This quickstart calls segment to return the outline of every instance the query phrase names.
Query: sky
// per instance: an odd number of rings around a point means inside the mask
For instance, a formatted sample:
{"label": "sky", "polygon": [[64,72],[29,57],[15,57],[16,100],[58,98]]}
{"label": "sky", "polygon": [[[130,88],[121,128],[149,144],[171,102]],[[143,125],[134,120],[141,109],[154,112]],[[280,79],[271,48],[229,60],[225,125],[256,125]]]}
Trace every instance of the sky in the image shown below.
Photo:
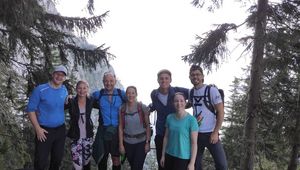
{"label": "sky", "polygon": [[[157,77],[157,72],[162,69],[169,69],[172,73],[172,86],[176,86],[192,88],[188,75],[190,65],[181,60],[181,56],[192,53],[191,46],[197,44],[196,35],[203,36],[204,33],[214,28],[214,24],[229,23],[234,23],[238,24],[242,23],[247,15],[246,10],[241,3],[233,1],[224,1],[223,7],[213,13],[207,11],[206,8],[201,9],[195,7],[187,0],[124,0],[120,1],[114,0],[95,0],[95,14],[99,15],[109,10],[109,14],[106,18],[102,28],[96,33],[88,37],[88,41],[97,46],[105,44],[105,47],[110,47],[109,52],[117,57],[109,62],[114,69],[118,79],[125,88],[130,85],[136,86],[138,90],[138,99],[146,104],[151,103],[150,94],[153,89],[158,88]],[[212,73],[207,74],[204,70],[205,76],[205,83],[210,84],[215,84],[220,88],[224,89],[226,98],[230,95],[229,90],[235,76],[239,77],[243,74],[241,71],[249,62],[251,59],[239,56],[244,47],[238,46],[233,40],[229,46],[230,55],[218,69],[213,69]],[[80,0],[59,0],[57,6],[58,11],[65,16],[75,16],[88,17],[86,8],[85,10],[86,1]],[[233,34],[231,40],[246,34],[248,31],[240,30]]]}

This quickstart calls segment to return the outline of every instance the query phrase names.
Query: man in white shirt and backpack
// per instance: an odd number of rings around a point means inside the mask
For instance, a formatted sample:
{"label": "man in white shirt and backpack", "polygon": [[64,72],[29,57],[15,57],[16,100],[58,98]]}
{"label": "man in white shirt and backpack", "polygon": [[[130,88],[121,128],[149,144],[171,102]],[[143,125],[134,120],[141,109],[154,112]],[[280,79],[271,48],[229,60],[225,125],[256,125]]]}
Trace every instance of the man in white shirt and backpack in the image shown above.
{"label": "man in white shirt and backpack", "polygon": [[193,110],[193,114],[197,119],[199,127],[198,132],[198,141],[197,139],[198,146],[197,155],[195,165],[195,170],[202,170],[202,160],[205,147],[209,150],[214,160],[216,170],[227,170],[227,162],[225,153],[223,147],[219,138],[219,131],[222,125],[224,117],[224,106],[222,98],[217,88],[216,87],[204,84],[204,78],[203,71],[201,67],[197,65],[192,65],[190,69],[189,77],[191,82],[194,86],[192,90],[189,98],[192,105]]}

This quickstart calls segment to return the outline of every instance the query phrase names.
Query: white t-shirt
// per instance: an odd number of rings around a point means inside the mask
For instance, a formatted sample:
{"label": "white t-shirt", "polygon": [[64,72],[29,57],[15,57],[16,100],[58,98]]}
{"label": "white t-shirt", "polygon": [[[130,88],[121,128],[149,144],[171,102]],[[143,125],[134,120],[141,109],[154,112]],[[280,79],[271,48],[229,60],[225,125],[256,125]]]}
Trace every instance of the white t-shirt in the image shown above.
{"label": "white t-shirt", "polygon": [[[204,85],[202,88],[198,89],[194,89],[194,96],[192,101],[193,105],[193,114],[196,118],[200,113],[202,115],[202,119],[199,127],[198,132],[206,133],[207,132],[211,132],[214,130],[216,123],[216,115],[209,110],[205,105],[204,103],[204,99],[205,97],[208,98],[207,93],[205,96],[205,90],[207,86],[208,85]],[[214,105],[218,104],[222,102],[222,99],[220,94],[217,88],[213,87],[211,87],[210,90],[210,99],[212,104]],[[207,101],[209,100],[207,99],[206,99]]]}

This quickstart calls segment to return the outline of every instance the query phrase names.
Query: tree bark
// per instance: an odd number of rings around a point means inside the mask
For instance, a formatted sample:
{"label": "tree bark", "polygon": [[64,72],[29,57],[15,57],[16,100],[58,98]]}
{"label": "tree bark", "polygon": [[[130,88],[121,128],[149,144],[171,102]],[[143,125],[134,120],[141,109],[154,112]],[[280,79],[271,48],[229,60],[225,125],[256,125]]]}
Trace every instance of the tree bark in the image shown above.
{"label": "tree bark", "polygon": [[[296,170],[297,168],[297,166],[298,156],[300,156],[300,155],[297,154],[299,153],[300,139],[300,110],[299,106],[300,94],[300,84],[298,90],[298,95],[296,111],[296,124],[294,134],[293,144],[291,152],[291,156],[288,168],[288,170]],[[300,80],[299,76],[298,75],[298,80]]]}
{"label": "tree bark", "polygon": [[250,82],[249,93],[247,103],[247,110],[244,131],[244,155],[242,155],[240,163],[240,169],[247,170],[254,170],[254,162],[256,139],[255,137],[256,133],[256,129],[257,119],[256,117],[259,110],[259,95],[261,87],[261,80],[263,69],[262,65],[264,52],[265,42],[266,23],[266,19],[268,4],[268,0],[258,0],[255,28],[253,49],[253,53],[251,65]]}

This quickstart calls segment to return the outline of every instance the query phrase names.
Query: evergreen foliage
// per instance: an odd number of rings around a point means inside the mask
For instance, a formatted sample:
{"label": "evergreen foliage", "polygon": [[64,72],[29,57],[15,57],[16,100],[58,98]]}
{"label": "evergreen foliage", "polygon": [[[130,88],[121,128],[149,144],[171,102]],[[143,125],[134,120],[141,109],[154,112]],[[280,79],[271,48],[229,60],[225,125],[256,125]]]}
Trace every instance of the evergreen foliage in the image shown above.
{"label": "evergreen foliage", "polygon": [[[108,65],[108,59],[115,56],[108,53],[108,49],[102,45],[97,47],[82,45],[86,37],[100,29],[108,12],[98,16],[92,16],[89,18],[69,17],[65,17],[56,12],[53,0],[27,0],[23,1],[17,0],[0,0],[0,93],[2,97],[0,100],[1,104],[0,111],[0,167],[4,169],[15,169],[23,167],[32,167],[33,154],[34,148],[34,132],[30,123],[24,110],[27,103],[28,97],[35,86],[48,81],[53,66],[59,64],[70,65],[76,69],[79,65],[85,68],[96,68],[97,65],[102,64]],[[89,0],[87,7],[92,15],[93,9],[93,1]],[[66,83],[67,87],[71,84]],[[67,170],[71,167],[65,167]],[[80,37],[78,39],[77,33]]]}
{"label": "evergreen foliage", "polygon": [[[245,46],[245,52],[253,49],[253,59],[251,67],[251,76],[244,79],[236,79],[234,82],[229,110],[225,120],[227,125],[224,129],[224,143],[229,163],[229,169],[282,169],[297,170],[297,157],[299,157],[300,131],[300,122],[299,95],[300,91],[299,84],[300,45],[299,41],[300,37],[299,26],[300,5],[298,1],[293,1],[285,0],[279,3],[269,2],[266,11],[266,28],[261,27],[259,31],[263,34],[257,38],[257,32],[253,35],[241,37],[239,41]],[[192,53],[181,58],[190,64],[197,64],[210,71],[213,64],[218,66],[228,53],[226,43],[228,31],[237,29],[245,24],[251,29],[257,28],[258,24],[265,24],[257,22],[260,18],[261,14],[257,13],[257,5],[253,5],[249,10],[250,14],[243,24],[220,24],[216,29],[205,34],[205,38],[199,38],[199,44],[192,46]],[[257,49],[263,47],[264,57],[262,62],[259,62],[259,67],[255,62],[258,56]],[[245,158],[244,166],[240,165],[240,158]],[[251,124],[247,126],[248,119],[255,119]],[[243,140],[243,133],[251,136]],[[261,80],[254,80],[257,76],[261,76]],[[254,131],[250,132],[249,128],[254,128]],[[255,43],[262,45],[255,47]],[[239,152],[243,149],[247,152]],[[249,150],[254,155],[249,154]],[[262,1],[258,0],[258,4]]]}

